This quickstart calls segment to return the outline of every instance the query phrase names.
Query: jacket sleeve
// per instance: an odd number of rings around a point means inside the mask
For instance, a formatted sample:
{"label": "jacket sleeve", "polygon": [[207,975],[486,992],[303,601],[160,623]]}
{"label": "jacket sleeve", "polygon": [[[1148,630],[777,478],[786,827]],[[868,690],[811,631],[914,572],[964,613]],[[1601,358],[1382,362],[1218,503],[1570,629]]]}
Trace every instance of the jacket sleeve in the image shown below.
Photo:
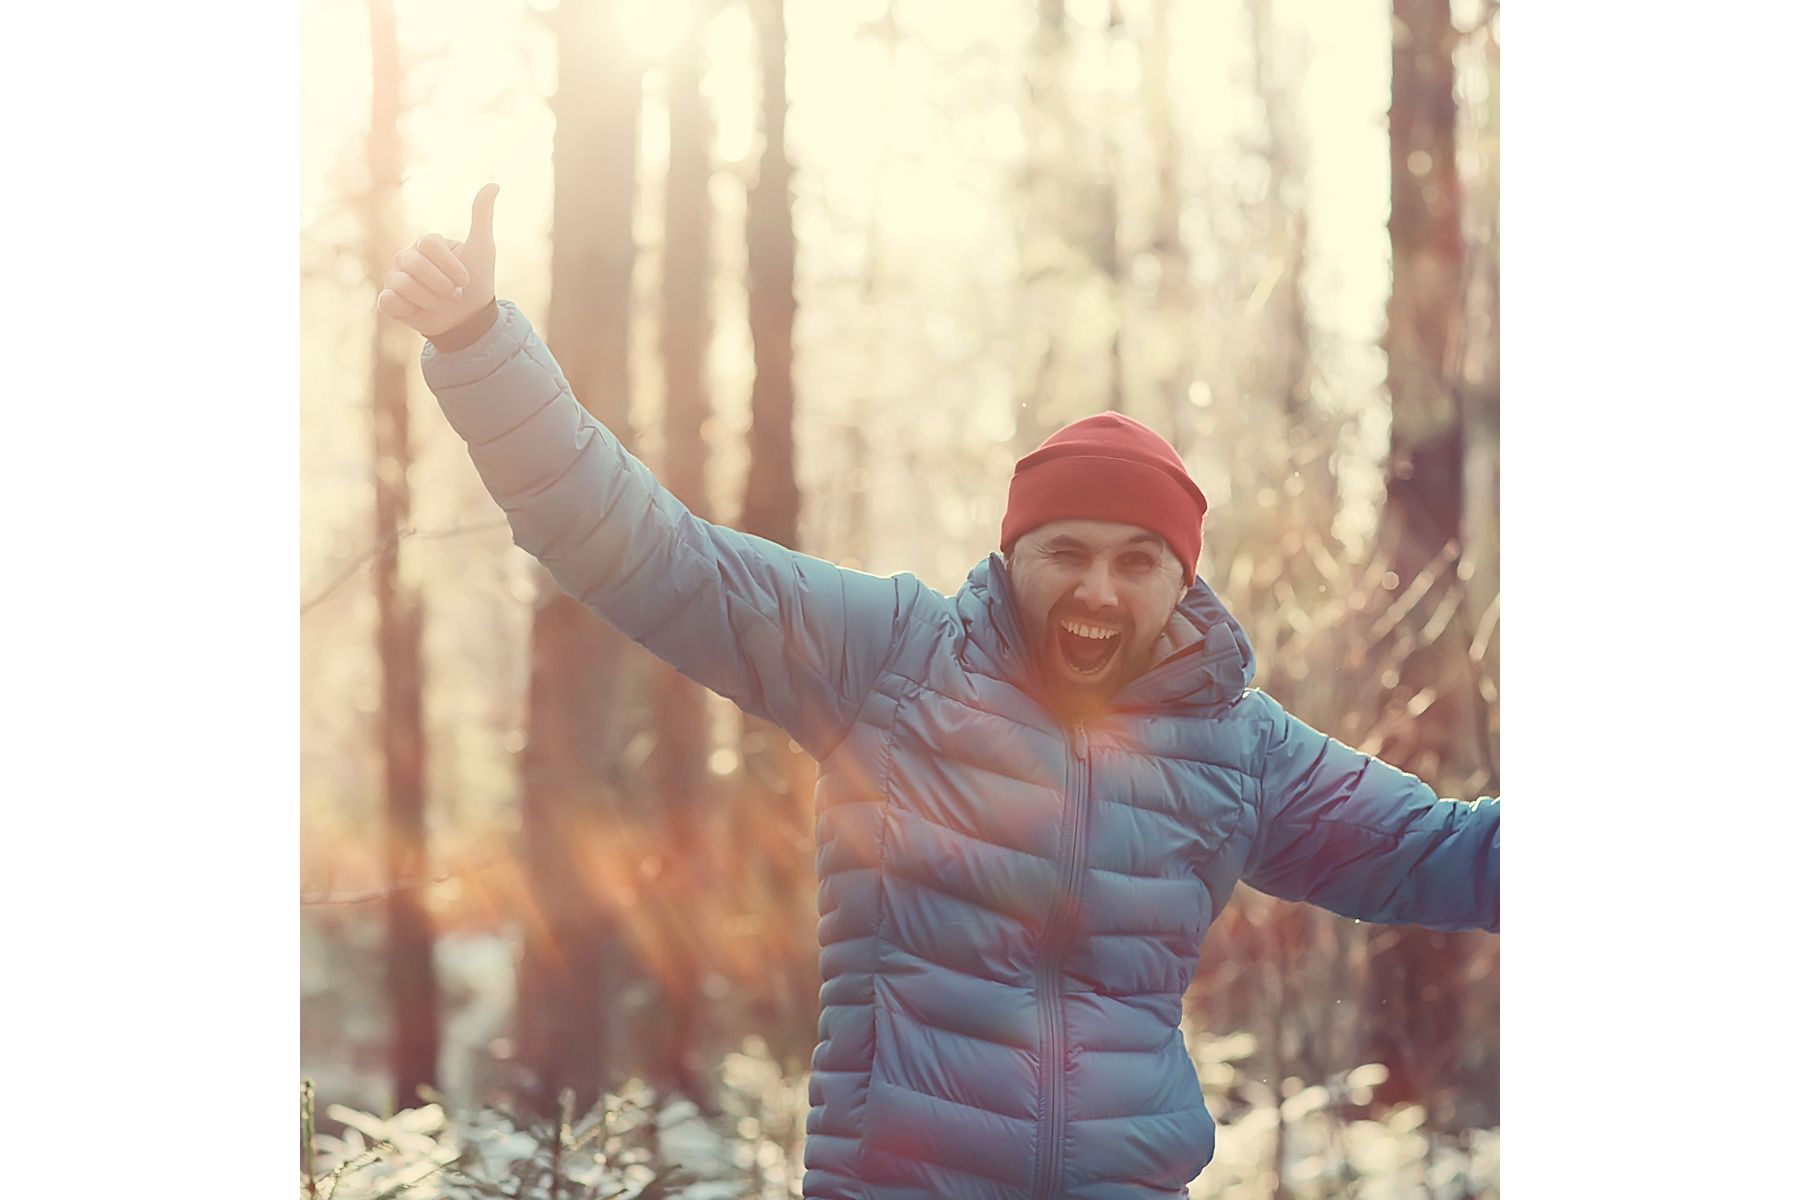
{"label": "jacket sleeve", "polygon": [[1442,930],[1480,929],[1499,932],[1499,801],[1485,797],[1469,802],[1439,798],[1421,780],[1308,727],[1261,693],[1250,693],[1269,709],[1274,725],[1262,770],[1260,823],[1243,879],[1251,886],[1281,898],[1317,904],[1341,915],[1377,923],[1413,925]]}
{"label": "jacket sleeve", "polygon": [[560,368],[517,307],[502,301],[494,326],[467,347],[446,353],[427,343],[422,360],[423,374],[451,425],[465,441],[484,484],[508,517],[516,543],[539,560],[562,589],[684,674],[783,728],[816,758],[828,754],[855,718],[923,585],[907,576],[881,577],[848,570],[695,517],[576,400]]}

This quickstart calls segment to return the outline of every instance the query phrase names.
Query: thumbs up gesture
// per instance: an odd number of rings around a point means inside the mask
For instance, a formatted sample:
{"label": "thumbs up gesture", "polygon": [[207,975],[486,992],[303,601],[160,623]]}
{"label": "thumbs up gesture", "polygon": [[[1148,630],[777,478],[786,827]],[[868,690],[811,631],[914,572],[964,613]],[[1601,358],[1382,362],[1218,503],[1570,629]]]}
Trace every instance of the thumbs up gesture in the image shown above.
{"label": "thumbs up gesture", "polygon": [[455,327],[486,307],[495,295],[495,248],[493,232],[493,209],[499,186],[490,183],[478,192],[473,203],[469,233],[465,240],[455,242],[437,234],[426,234],[395,257],[394,264],[377,299],[377,310],[430,338]]}

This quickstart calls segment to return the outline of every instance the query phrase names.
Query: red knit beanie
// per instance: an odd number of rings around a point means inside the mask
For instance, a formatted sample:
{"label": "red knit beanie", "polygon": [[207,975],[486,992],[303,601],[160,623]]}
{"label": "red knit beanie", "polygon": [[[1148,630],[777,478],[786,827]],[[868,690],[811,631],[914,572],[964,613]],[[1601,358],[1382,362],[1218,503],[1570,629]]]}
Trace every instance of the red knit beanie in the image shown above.
{"label": "red knit beanie", "polygon": [[1183,568],[1188,584],[1192,584],[1202,543],[1202,525],[1208,502],[1171,445],[1150,428],[1124,415],[1109,411],[1073,422],[1053,434],[1015,465],[999,544],[1006,551],[1026,532],[1055,520],[1095,519],[1134,524],[1162,536]]}

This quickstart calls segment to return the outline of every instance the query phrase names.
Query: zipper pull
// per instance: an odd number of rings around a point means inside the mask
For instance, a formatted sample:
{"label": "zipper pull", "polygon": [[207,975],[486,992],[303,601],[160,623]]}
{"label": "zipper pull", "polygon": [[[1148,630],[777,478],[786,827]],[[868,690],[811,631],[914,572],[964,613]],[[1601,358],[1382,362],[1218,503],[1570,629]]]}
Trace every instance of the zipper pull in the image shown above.
{"label": "zipper pull", "polygon": [[1084,724],[1078,721],[1074,727],[1074,753],[1078,759],[1085,761],[1088,756],[1088,739]]}

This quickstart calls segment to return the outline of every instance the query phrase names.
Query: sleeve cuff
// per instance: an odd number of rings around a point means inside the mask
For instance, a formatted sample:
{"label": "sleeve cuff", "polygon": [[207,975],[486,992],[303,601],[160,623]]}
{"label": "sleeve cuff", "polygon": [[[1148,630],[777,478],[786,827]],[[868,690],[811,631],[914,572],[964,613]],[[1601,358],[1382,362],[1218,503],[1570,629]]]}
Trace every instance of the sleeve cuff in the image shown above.
{"label": "sleeve cuff", "polygon": [[517,353],[531,333],[530,324],[510,301],[498,301],[491,324],[468,344],[455,348],[448,348],[433,341],[426,341],[421,353],[421,370],[428,385],[435,392],[458,387],[485,379]]}

